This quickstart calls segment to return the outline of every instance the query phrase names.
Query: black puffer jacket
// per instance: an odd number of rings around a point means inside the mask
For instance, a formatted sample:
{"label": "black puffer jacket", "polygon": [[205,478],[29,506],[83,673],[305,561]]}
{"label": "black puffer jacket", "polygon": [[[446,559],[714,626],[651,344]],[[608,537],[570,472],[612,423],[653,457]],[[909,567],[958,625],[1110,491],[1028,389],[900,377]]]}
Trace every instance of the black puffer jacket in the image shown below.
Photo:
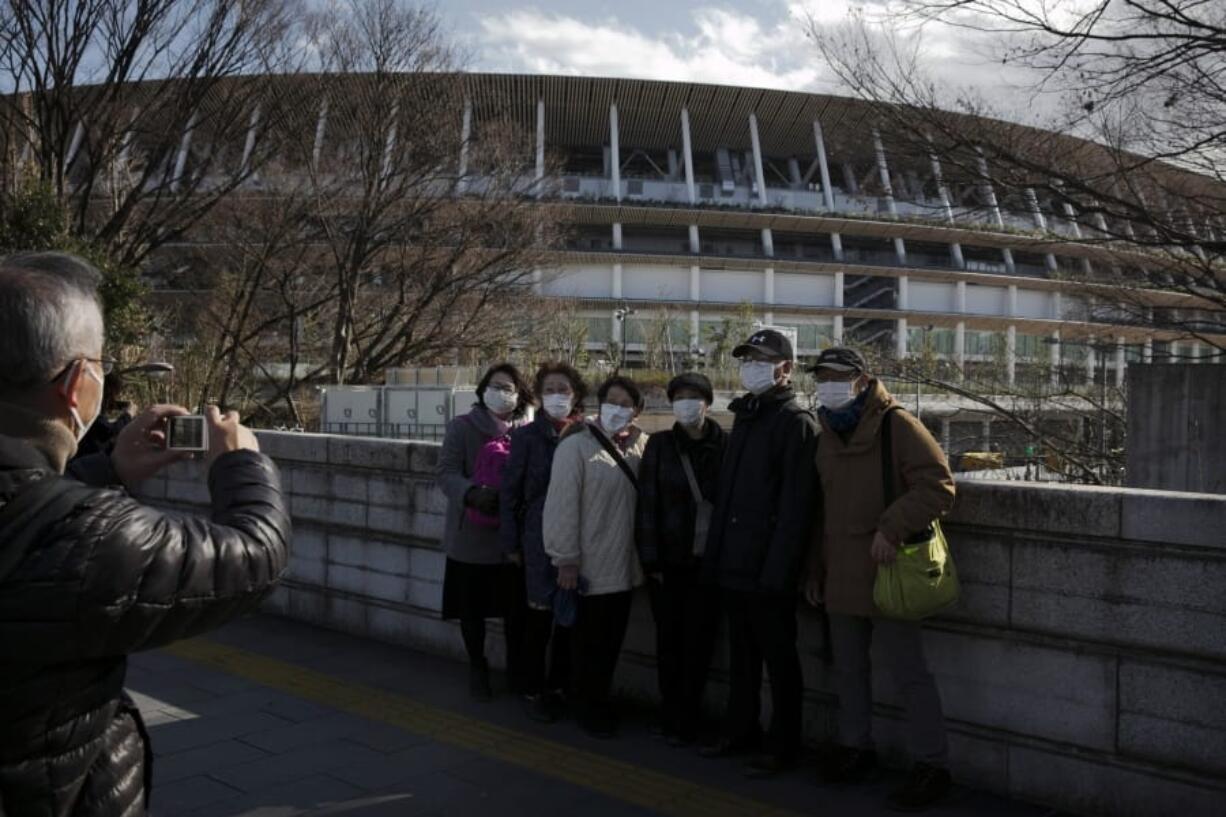
{"label": "black puffer jacket", "polygon": [[639,491],[636,512],[636,543],[643,568],[648,573],[671,568],[690,568],[694,566],[693,541],[697,506],[678,451],[685,451],[690,460],[700,492],[707,501],[714,503],[718,492],[720,467],[727,436],[718,423],[708,417],[701,438],[695,440],[676,424],[670,432],[654,434],[649,438],[639,470]]}
{"label": "black puffer jacket", "polygon": [[264,455],[245,451],[221,455],[210,469],[212,519],[175,516],[144,506],[117,490],[99,489],[56,474],[47,457],[23,439],[0,436],[0,503],[5,504],[38,479],[56,479],[49,506],[32,515],[24,512],[0,529],[0,657],[0,815],[7,817],[125,817],[144,814],[149,752],[138,712],[123,694],[127,654],[201,633],[255,607],[286,566],[290,524],[275,465]]}
{"label": "black puffer jacket", "polygon": [[819,428],[813,416],[798,404],[789,388],[777,388],[758,397],[746,395],[729,404],[735,418],[720,472],[720,485],[702,568],[704,580],[730,590],[776,594],[795,594],[810,538],[816,492],[815,454]]}

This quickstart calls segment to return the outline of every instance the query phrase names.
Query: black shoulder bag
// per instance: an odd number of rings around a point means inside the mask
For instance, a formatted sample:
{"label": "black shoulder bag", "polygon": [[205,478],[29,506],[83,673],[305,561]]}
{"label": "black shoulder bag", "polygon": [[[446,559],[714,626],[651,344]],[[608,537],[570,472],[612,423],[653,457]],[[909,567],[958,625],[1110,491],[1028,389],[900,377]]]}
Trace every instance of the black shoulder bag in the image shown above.
{"label": "black shoulder bag", "polygon": [[588,430],[596,439],[602,447],[614,460],[637,491],[638,485],[637,477],[624,456],[600,429],[589,423]]}

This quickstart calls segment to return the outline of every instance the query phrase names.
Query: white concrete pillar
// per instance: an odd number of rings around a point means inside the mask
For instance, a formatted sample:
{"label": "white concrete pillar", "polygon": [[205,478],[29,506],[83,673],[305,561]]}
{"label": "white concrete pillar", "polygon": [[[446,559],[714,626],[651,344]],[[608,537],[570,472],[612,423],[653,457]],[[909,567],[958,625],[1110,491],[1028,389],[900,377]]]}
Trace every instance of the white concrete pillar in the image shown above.
{"label": "white concrete pillar", "polygon": [[701,301],[701,268],[693,264],[690,268],[690,300],[696,302]]}
{"label": "white concrete pillar", "polygon": [[612,238],[613,248],[615,251],[619,251],[623,249],[623,232],[622,225],[619,221],[612,224]]}
{"label": "white concrete pillar", "polygon": [[619,127],[617,106],[614,102],[610,107],[610,159],[611,181],[615,200],[620,202],[622,198],[620,168]]}
{"label": "white concrete pillar", "polygon": [[397,140],[398,122],[398,114],[399,104],[393,106],[391,113],[389,129],[386,137],[381,165],[379,182],[380,186],[385,185],[391,173],[394,152]]}
{"label": "white concrete pillar", "polygon": [[[194,110],[190,116],[181,138],[177,152],[171,180],[171,190],[177,191],[185,168],[194,131],[198,121],[198,110]],[[78,125],[78,130],[83,126]]]}
{"label": "white concrete pillar", "polygon": [[613,276],[612,280],[611,293],[613,298],[621,298],[623,293],[623,267],[621,263],[615,263],[612,270]]}
{"label": "white concrete pillar", "polygon": [[[813,120],[814,134],[819,166],[824,205],[826,210],[831,212],[835,211],[835,204],[827,156],[824,143],[824,137],[819,120]],[[841,261],[844,257],[840,234],[832,232],[831,237],[832,250],[835,260]]]}
{"label": "white concrete pillar", "polygon": [[1009,285],[1007,293],[1007,314],[1012,317],[1018,316],[1018,289],[1017,285]]}
{"label": "white concrete pillar", "polygon": [[964,281],[958,281],[955,286],[955,311],[959,313],[967,313],[967,283]]}
{"label": "white concrete pillar", "polygon": [[1017,336],[1016,326],[1011,325],[1007,327],[1006,338],[1006,372],[1008,385],[1013,386],[1016,381],[1016,370],[1017,356],[1016,352]]}
{"label": "white concrete pillar", "polygon": [[261,108],[257,105],[253,110],[250,118],[239,168],[239,177],[246,176],[250,170],[250,165],[256,142],[257,129],[259,124],[261,113]]}
{"label": "white concrete pillar", "polygon": [[833,317],[832,333],[833,341],[837,345],[842,345],[844,336],[844,315],[838,314]]}
{"label": "white concrete pillar", "polygon": [[535,177],[538,183],[538,196],[542,193],[540,189],[540,184],[543,180],[545,175],[545,153],[546,139],[545,135],[546,121],[546,114],[545,103],[543,98],[538,98],[536,114],[536,138]]}
{"label": "white concrete pillar", "polygon": [[539,267],[534,269],[532,287],[534,293],[538,295],[542,294],[543,288],[543,272]]}
{"label": "white concrete pillar", "polygon": [[312,167],[317,171],[319,167],[319,163],[325,134],[328,115],[328,101],[325,99],[321,104],[316,126],[312,155]]}
{"label": "white concrete pillar", "polygon": [[1051,338],[1050,355],[1051,381],[1053,385],[1057,385],[1059,381],[1059,373],[1061,362],[1061,334],[1058,330],[1052,332]]}
{"label": "white concrete pillar", "polygon": [[[871,132],[879,176],[885,196],[888,211],[891,217],[897,217],[897,209],[893,193],[893,189],[883,144],[878,130],[874,127]],[[904,240],[900,237],[894,237],[893,241],[897,257],[900,264],[906,264],[906,250]]]}
{"label": "white concrete pillar", "polygon": [[696,189],[689,114],[687,108],[682,108],[681,115],[683,150],[683,161],[688,200],[692,204],[696,203]]}
{"label": "white concrete pillar", "polygon": [[906,359],[908,352],[908,323],[906,318],[897,318],[896,335],[896,359],[901,360]]}
{"label": "white concrete pillar", "polygon": [[471,99],[465,97],[463,108],[460,154],[457,176],[457,191],[462,192],[466,189],[469,161],[469,153],[472,135],[472,106]]}
{"label": "white concrete pillar", "polygon": [[793,156],[788,158],[787,162],[789,173],[789,179],[791,184],[794,189],[799,189],[803,184],[803,180],[798,160]]}
{"label": "white concrete pillar", "polygon": [[1094,337],[1086,338],[1086,357],[1085,361],[1086,377],[1086,382],[1092,385],[1095,381],[1096,370],[1098,363],[1097,354],[1092,344],[1097,340]]}
{"label": "white concrete pillar", "polygon": [[[934,150],[930,154],[931,166],[941,205],[947,222],[951,224],[955,224],[955,219],[949,192],[943,180],[942,168],[939,159]],[[960,243],[953,241],[950,245],[951,260],[957,269],[965,269],[965,261]]]}
{"label": "white concrete pillar", "polygon": [[1115,382],[1116,387],[1119,388],[1124,385],[1127,363],[1126,352],[1126,341],[1124,337],[1120,336],[1117,341],[1115,361],[1116,365]]}
{"label": "white concrete pillar", "polygon": [[1052,313],[1051,317],[1055,320],[1064,320],[1063,310],[1064,312],[1062,292],[1056,291],[1051,295]]}
{"label": "white concrete pillar", "polygon": [[1171,341],[1168,346],[1168,363],[1180,363],[1185,362],[1180,359],[1181,352],[1180,344],[1176,341]]}
{"label": "white concrete pillar", "polygon": [[[775,272],[773,267],[767,267],[764,274],[764,303],[772,306],[775,302]],[[772,322],[769,318],[766,323]]]}
{"label": "white concrete pillar", "polygon": [[[989,212],[998,228],[1004,229],[1003,217],[990,177],[987,164],[982,149],[977,148],[978,155],[977,164]],[[1016,270],[1011,250],[1007,248],[1002,248],[1002,258],[1009,274],[1014,274]]]}
{"label": "white concrete pillar", "polygon": [[900,276],[898,280],[898,309],[903,310],[907,310],[910,308],[909,303],[909,276]]}
{"label": "white concrete pillar", "polygon": [[751,112],[749,116],[749,123],[754,165],[755,180],[758,190],[757,201],[760,206],[766,206],[768,202],[766,190],[763,161],[758,129],[756,114]]}
{"label": "white concrete pillar", "polygon": [[1144,342],[1142,357],[1143,362],[1149,364],[1153,362],[1153,338],[1146,338]]}
{"label": "white concrete pillar", "polygon": [[692,348],[701,348],[702,344],[700,321],[700,315],[698,309],[692,309],[689,316],[690,322],[690,344]]}
{"label": "white concrete pillar", "polygon": [[692,224],[688,226],[690,252],[694,254],[699,254],[701,251],[701,244],[698,225]]}
{"label": "white concrete pillar", "polygon": [[769,258],[774,257],[773,234],[771,228],[763,228],[761,231],[761,236],[764,255]]}
{"label": "white concrete pillar", "polygon": [[1197,364],[1201,363],[1201,344],[1199,341],[1195,341],[1190,344],[1189,356],[1189,360],[1188,362]]}
{"label": "white concrete pillar", "polygon": [[676,180],[679,170],[677,152],[675,148],[670,147],[667,151],[667,180],[671,182]]}
{"label": "white concrete pillar", "polygon": [[956,362],[959,370],[963,370],[966,362],[966,325],[964,321],[958,321],[955,328],[955,334],[954,353]]}
{"label": "white concrete pillar", "polygon": [[[64,166],[65,170],[69,169],[74,162],[84,138],[84,126],[82,121],[78,121],[71,138],[69,146],[65,155]],[[176,171],[175,177],[176,181],[181,170]],[[194,128],[194,124],[191,124],[188,129]],[[193,116],[192,122],[194,123],[195,117]]]}
{"label": "white concrete pillar", "polygon": [[834,274],[833,306],[842,308],[845,304],[845,272],[839,271]]}

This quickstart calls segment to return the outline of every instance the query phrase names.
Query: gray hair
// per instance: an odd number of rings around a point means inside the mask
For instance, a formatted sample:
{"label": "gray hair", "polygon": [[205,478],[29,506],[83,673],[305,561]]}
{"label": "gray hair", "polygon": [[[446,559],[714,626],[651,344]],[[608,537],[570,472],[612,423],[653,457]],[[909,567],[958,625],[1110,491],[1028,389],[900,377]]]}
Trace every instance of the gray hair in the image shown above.
{"label": "gray hair", "polygon": [[55,252],[12,254],[0,260],[0,393],[20,392],[46,383],[75,358],[97,356],[104,340],[104,326],[98,291],[102,276],[95,267],[77,256]]}

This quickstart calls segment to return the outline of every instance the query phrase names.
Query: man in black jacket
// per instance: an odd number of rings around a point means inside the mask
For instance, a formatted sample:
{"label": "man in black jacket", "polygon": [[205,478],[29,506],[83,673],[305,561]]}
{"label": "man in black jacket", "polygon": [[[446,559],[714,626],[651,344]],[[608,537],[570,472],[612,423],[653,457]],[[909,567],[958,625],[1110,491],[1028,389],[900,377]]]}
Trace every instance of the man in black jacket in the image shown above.
{"label": "man in black jacket", "polygon": [[123,692],[127,654],[200,633],[254,607],[284,569],[291,526],[274,464],[259,452],[255,437],[234,415],[208,410],[210,519],[170,515],[137,503],[122,491],[181,455],[164,450],[164,420],[187,410],[159,405],[138,416],[119,434],[113,454],[82,458],[65,476],[66,464],[101,407],[103,376],[114,364],[102,355],[103,325],[97,294],[98,273],[87,264],[64,254],[14,256],[0,261],[0,813],[8,817],[128,817],[146,813],[152,756],[139,712]]}
{"label": "man in black jacket", "polygon": [[760,694],[763,662],[769,672],[772,694],[772,717],[763,752],[746,768],[752,776],[768,776],[795,765],[800,750],[803,682],[797,647],[796,611],[800,574],[809,538],[816,476],[814,459],[818,427],[812,415],[798,404],[790,384],[793,368],[793,349],[786,335],[766,328],[755,333],[732,353],[741,360],[741,381],[749,393],[730,403],[735,419],[721,470],[719,491],[703,566],[705,578],[719,585],[728,620],[730,644],[730,690],[721,739],[702,750],[707,757],[731,756],[756,750],[760,740]]}

